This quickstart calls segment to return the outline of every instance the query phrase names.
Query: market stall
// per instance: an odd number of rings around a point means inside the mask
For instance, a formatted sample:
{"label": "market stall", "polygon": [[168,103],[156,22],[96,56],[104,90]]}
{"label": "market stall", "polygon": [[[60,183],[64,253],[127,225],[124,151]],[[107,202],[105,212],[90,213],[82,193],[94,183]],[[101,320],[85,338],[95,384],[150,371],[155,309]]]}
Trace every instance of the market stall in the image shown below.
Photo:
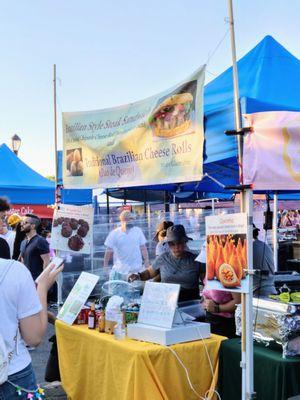
{"label": "market stall", "polygon": [[[88,329],[86,325],[82,326],[69,326],[58,320],[56,326],[59,354],[60,371],[64,388],[70,400],[79,399],[101,399],[140,400],[185,399],[193,400],[197,398],[189,386],[184,369],[169,349],[160,345],[127,339],[119,342],[111,335]],[[225,338],[213,334],[210,339],[178,344],[171,346],[188,370],[192,382],[196,390],[204,396],[206,391],[215,387],[218,370],[218,354],[221,343]],[[207,358],[206,349],[211,360],[214,374],[212,378]]]}
{"label": "market stall", "polygon": [[[300,394],[300,359],[286,359],[282,358],[282,353],[276,349],[267,348],[259,344],[254,344],[254,389],[257,394],[257,400],[279,400],[286,399]],[[240,366],[241,350],[240,339],[232,339],[221,343],[220,356],[219,382],[220,394],[222,399],[238,400],[241,399],[241,371]]]}

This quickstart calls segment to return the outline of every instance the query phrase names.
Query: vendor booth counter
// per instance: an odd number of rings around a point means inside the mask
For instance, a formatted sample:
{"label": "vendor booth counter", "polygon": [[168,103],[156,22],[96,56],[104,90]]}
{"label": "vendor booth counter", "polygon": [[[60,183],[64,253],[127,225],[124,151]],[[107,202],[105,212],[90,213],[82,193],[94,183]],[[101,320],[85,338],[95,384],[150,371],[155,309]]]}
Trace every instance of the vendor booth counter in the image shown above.
{"label": "vendor booth counter", "polygon": [[[70,400],[174,400],[193,400],[197,398],[189,386],[185,372],[172,352],[166,347],[154,344],[126,339],[119,342],[111,335],[88,329],[86,325],[82,326],[69,326],[60,321],[56,321],[56,328],[62,384]],[[224,338],[213,334],[210,339],[178,344],[170,347],[175,351],[188,370],[192,383],[199,394],[203,396],[207,390],[214,388],[217,381],[219,348]],[[206,345],[212,363],[214,374],[213,378],[208,361],[205,346]]]}
{"label": "vendor booth counter", "polygon": [[[259,344],[254,344],[254,389],[257,394],[256,400],[287,400],[291,397],[300,395],[300,358],[282,359],[282,352],[273,349],[267,348]],[[240,366],[241,354],[241,339],[232,339],[224,341],[221,345],[220,354],[219,385],[219,390],[222,400],[241,400],[241,370]]]}

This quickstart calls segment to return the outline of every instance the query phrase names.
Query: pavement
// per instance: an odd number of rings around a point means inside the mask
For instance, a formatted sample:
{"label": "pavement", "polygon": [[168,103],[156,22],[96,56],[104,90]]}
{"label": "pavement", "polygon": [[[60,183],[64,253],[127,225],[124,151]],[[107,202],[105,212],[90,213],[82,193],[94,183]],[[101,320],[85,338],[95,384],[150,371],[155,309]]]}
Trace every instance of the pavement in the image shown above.
{"label": "pavement", "polygon": [[49,339],[54,333],[54,327],[49,324],[47,332],[43,341],[36,349],[30,352],[32,359],[32,363],[36,376],[37,381],[44,390],[45,388],[45,399],[50,400],[67,400],[67,397],[59,381],[51,383],[45,382],[45,371],[52,343],[49,343]]}

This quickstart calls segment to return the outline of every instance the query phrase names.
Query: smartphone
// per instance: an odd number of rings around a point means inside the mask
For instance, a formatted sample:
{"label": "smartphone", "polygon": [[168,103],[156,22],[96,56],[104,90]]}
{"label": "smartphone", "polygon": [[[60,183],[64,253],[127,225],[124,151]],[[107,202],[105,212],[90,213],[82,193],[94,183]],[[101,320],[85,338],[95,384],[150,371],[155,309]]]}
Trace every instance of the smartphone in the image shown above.
{"label": "smartphone", "polygon": [[55,268],[52,271],[52,272],[59,268],[64,262],[65,260],[63,258],[56,256],[55,257],[54,256],[50,262],[50,266],[51,264],[55,264]]}

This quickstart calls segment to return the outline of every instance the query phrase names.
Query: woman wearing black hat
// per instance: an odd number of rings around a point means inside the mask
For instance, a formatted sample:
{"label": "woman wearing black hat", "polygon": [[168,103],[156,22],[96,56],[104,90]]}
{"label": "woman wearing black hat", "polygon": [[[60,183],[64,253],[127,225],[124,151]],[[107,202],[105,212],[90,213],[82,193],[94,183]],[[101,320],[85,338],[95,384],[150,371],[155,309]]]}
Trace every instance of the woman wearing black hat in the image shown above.
{"label": "woman wearing black hat", "polygon": [[187,250],[186,243],[192,239],[187,236],[183,225],[173,225],[167,229],[166,239],[165,239],[169,246],[170,250],[157,257],[149,268],[138,274],[133,274],[129,277],[129,281],[140,279],[140,280],[145,281],[153,278],[160,274],[162,283],[171,283],[180,284],[180,292],[179,301],[183,301],[197,299],[199,298],[199,277],[203,278],[205,274],[205,271],[201,271],[199,263],[195,261],[196,255]]}

